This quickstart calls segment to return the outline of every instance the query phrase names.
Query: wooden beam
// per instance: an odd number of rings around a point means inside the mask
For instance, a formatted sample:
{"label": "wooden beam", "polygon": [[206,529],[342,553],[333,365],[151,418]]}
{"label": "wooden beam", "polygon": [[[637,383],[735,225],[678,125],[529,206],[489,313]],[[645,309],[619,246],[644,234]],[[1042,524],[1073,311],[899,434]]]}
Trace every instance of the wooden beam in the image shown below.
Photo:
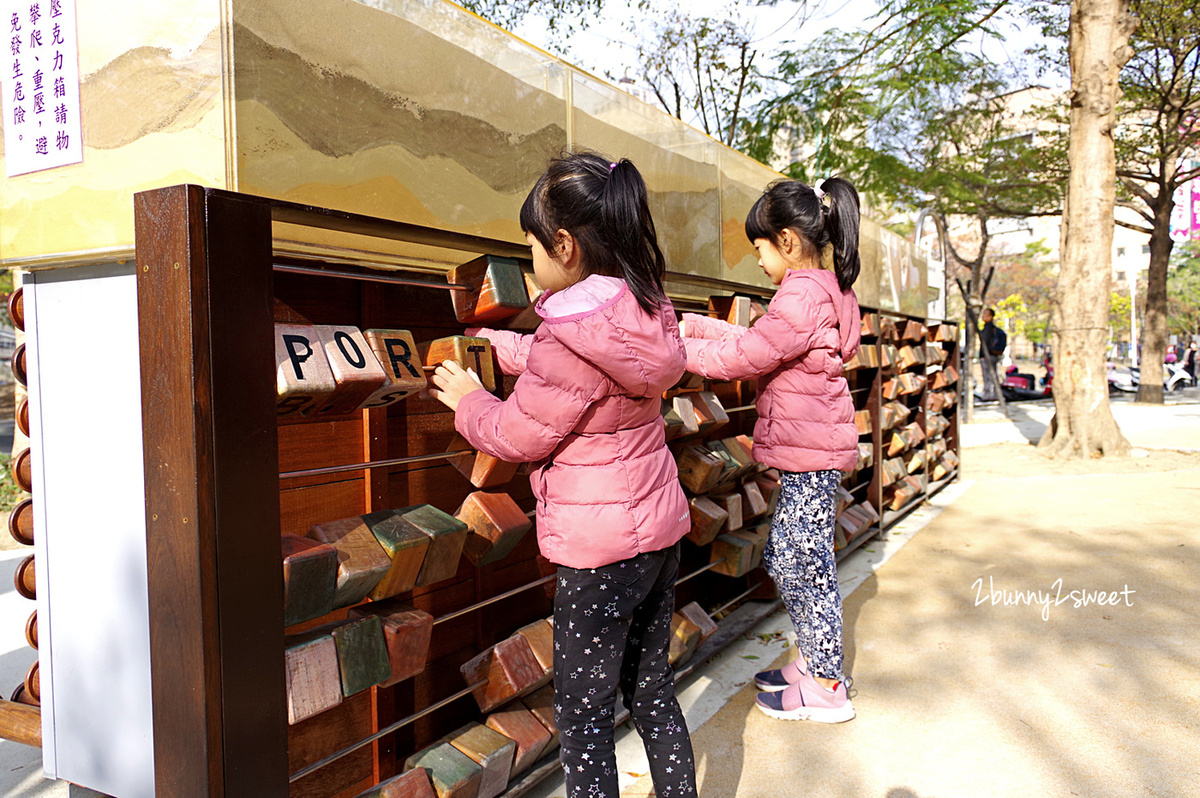
{"label": "wooden beam", "polygon": [[41,747],[42,743],[41,732],[41,712],[39,707],[14,702],[0,699],[0,738],[35,747]]}

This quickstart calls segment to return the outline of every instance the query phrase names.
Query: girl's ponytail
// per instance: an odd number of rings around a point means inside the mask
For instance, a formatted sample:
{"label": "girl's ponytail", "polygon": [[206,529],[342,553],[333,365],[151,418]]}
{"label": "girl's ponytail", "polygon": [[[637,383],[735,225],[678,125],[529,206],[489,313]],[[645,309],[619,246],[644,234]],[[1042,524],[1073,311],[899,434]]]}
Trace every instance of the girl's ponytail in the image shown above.
{"label": "girl's ponytail", "polygon": [[859,238],[860,222],[860,203],[857,191],[849,181],[839,177],[833,177],[824,181],[820,187],[829,202],[824,222],[824,230],[833,247],[834,269],[840,288],[844,291],[852,286],[860,272]]}
{"label": "girl's ponytail", "polygon": [[662,281],[665,271],[665,259],[658,244],[656,231],[648,204],[648,190],[640,173],[630,161],[623,159],[610,165],[609,179],[603,187],[601,213],[605,236],[612,244],[623,277],[643,309],[650,313],[658,307],[664,295]]}

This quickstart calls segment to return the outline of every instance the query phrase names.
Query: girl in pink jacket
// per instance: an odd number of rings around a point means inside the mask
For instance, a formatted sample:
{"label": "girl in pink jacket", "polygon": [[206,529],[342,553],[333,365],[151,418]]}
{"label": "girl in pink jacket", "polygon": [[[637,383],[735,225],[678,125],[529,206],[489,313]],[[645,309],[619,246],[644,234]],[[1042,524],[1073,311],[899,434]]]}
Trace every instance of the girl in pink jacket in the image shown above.
{"label": "girl in pink jacket", "polygon": [[475,448],[507,461],[536,463],[530,482],[537,501],[537,536],[542,554],[558,565],[554,615],[555,716],[569,797],[619,795],[613,736],[617,685],[646,747],[657,796],[696,796],[691,740],[675,696],[668,651],[679,557],[678,541],[690,529],[690,514],[664,434],[659,396],[683,375],[686,358],[672,306],[661,287],[664,268],[641,174],[627,159],[614,163],[593,153],[577,153],[554,160],[526,199],[519,219],[532,250],[535,273],[545,293],[535,306],[543,321],[532,336],[494,330],[468,330],[491,341],[503,371],[520,375],[508,400],[501,401],[450,360],[434,371],[432,394],[455,410],[455,426]]}
{"label": "girl in pink jacket", "polygon": [[[765,314],[750,330],[696,314],[683,315],[689,370],[710,378],[728,380],[758,378],[757,411],[753,450],[754,458],[782,471],[782,487],[762,562],[777,584],[798,635],[799,658],[782,669],[757,674],[758,708],[776,718],[839,722],[855,717],[842,672],[842,611],[833,549],[835,517],[834,494],[844,474],[856,464],[858,435],[853,419],[854,410],[842,364],[856,354],[861,337],[858,302],[851,287],[858,274],[859,197],[852,184],[842,178],[830,178],[818,189],[790,180],[773,183],[753,206],[744,225],[747,235],[759,253],[760,265],[778,289]],[[822,266],[827,247],[832,253],[831,270]]]}

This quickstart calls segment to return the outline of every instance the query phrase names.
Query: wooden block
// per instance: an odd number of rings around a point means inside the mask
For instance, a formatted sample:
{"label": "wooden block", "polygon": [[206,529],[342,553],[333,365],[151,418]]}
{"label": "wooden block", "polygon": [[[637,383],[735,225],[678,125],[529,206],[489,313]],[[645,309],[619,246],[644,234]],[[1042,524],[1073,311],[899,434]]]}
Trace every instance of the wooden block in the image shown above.
{"label": "wooden block", "polygon": [[731,324],[744,327],[749,327],[751,323],[752,298],[744,296],[711,296],[708,305],[710,313]]}
{"label": "wooden block", "polygon": [[924,324],[915,320],[907,320],[902,323],[900,332],[903,339],[914,341],[924,341],[927,335],[928,330]]}
{"label": "wooden block", "polygon": [[729,418],[723,406],[713,391],[700,391],[696,396],[695,406],[701,434],[710,433],[728,424]]}
{"label": "wooden block", "polygon": [[362,408],[379,408],[398,402],[424,389],[428,384],[413,336],[409,331],[397,329],[377,329],[368,329],[362,334],[384,372],[386,382],[361,404]]}
{"label": "wooden block", "polygon": [[430,539],[430,546],[426,552],[416,586],[427,586],[454,576],[457,571],[468,529],[465,523],[431,505],[426,504],[413,506],[396,511]]}
{"label": "wooden block", "polygon": [[723,463],[722,471],[717,478],[716,483],[710,490],[718,490],[722,492],[729,492],[741,473],[741,467],[739,463],[721,441],[711,441],[704,445],[711,452],[719,457]]}
{"label": "wooden block", "polygon": [[436,798],[436,794],[425,769],[418,767],[387,780],[359,794],[356,798]]}
{"label": "wooden block", "polygon": [[751,542],[752,548],[750,556],[751,560],[751,569],[759,567],[769,536],[770,524],[764,524],[756,527],[746,528],[729,534],[742,537]]}
{"label": "wooden block", "polygon": [[[473,451],[469,454],[456,456],[447,460],[477,488],[488,488],[505,484],[512,480],[521,464],[506,462],[483,452]],[[456,435],[446,451],[460,451],[471,448],[470,443],[460,435]]]}
{"label": "wooden block", "polygon": [[416,584],[431,542],[431,538],[396,510],[385,510],[361,516],[361,520],[371,531],[390,561],[389,569],[370,592],[369,597],[376,600],[388,598],[411,591]]}
{"label": "wooden block", "polygon": [[320,345],[323,349],[336,385],[335,393],[319,405],[305,411],[307,415],[337,415],[351,413],[359,409],[385,386],[387,379],[382,366],[362,333],[356,327],[320,325],[314,328]]}
{"label": "wooden block", "polygon": [[391,667],[380,618],[374,615],[366,615],[335,625],[331,633],[337,648],[343,695],[347,698],[370,687],[388,680],[391,675]]}
{"label": "wooden block", "polygon": [[929,456],[932,461],[940,458],[947,452],[947,443],[944,439],[940,438],[932,441],[929,445]]}
{"label": "wooden block", "polygon": [[939,414],[929,415],[926,423],[929,437],[933,438],[942,434],[950,427],[950,421],[944,416]]}
{"label": "wooden block", "polygon": [[450,270],[447,274],[447,283],[465,286],[470,290],[450,292],[456,317],[459,322],[472,326],[492,322],[513,316],[526,308],[530,301],[518,261],[507,257],[484,255]]}
{"label": "wooden block", "polygon": [[468,685],[474,685],[481,681],[487,682],[473,690],[473,694],[482,712],[493,710],[533,688],[542,680],[544,672],[534,655],[528,642],[524,636],[516,634],[500,642],[463,664],[460,669]]}
{"label": "wooden block", "polygon": [[506,791],[516,751],[516,744],[510,739],[496,731],[476,722],[471,722],[454,731],[443,739],[480,766],[482,772],[478,790],[478,798],[494,798]]}
{"label": "wooden block", "polygon": [[699,423],[692,395],[679,395],[670,400],[675,413],[680,417],[683,426],[677,437],[679,438],[699,433]]}
{"label": "wooden block", "polygon": [[679,609],[679,614],[687,618],[700,629],[700,643],[704,642],[718,630],[718,625],[698,602],[692,602]]}
{"label": "wooden block", "polygon": [[550,735],[550,739],[542,755],[559,746],[559,733],[555,723],[554,714],[554,689],[552,685],[546,685],[521,699],[519,703],[525,706],[530,712],[546,729]]}
{"label": "wooden block", "polygon": [[924,363],[924,348],[909,345],[899,349],[899,362],[902,368],[908,369]]}
{"label": "wooden block", "polygon": [[740,577],[752,570],[753,542],[745,538],[729,534],[721,534],[713,541],[709,563],[720,562],[712,570],[717,573],[733,577]]}
{"label": "wooden block", "polygon": [[908,417],[910,410],[907,406],[900,402],[896,401],[884,403],[880,411],[881,428],[887,430],[891,429],[904,422]]}
{"label": "wooden block", "polygon": [[367,596],[390,570],[392,562],[370,529],[359,516],[315,525],[305,535],[310,538],[331,545],[338,553],[337,583],[334,600],[335,607],[344,607],[357,603]]}
{"label": "wooden block", "polygon": [[[885,501],[893,511],[900,509],[913,500],[922,491],[919,482],[915,484],[912,482],[905,481],[897,484],[892,490],[890,500],[885,498]],[[907,477],[906,480],[913,480],[913,477]]]}
{"label": "wooden block", "polygon": [[881,480],[883,485],[889,485],[901,479],[907,474],[907,470],[902,459],[898,457],[883,460],[881,467]]}
{"label": "wooden block", "polygon": [[837,516],[835,524],[835,551],[839,551],[845,548],[849,542],[854,537],[856,529],[856,524],[854,519],[843,513]]}
{"label": "wooden block", "polygon": [[897,338],[897,326],[895,320],[890,317],[880,315],[880,335],[893,340]]}
{"label": "wooden block", "polygon": [[517,634],[521,635],[529,645],[534,657],[543,671],[542,681],[548,681],[553,675],[554,653],[553,638],[553,627],[551,619],[542,619],[529,624],[517,630]]}
{"label": "wooden block", "polygon": [[525,771],[541,758],[551,741],[551,735],[546,729],[521,702],[517,701],[504,709],[490,714],[486,721],[486,726],[515,741],[516,749],[512,770],[514,776]]}
{"label": "wooden block", "polygon": [[751,457],[748,450],[736,436],[722,439],[721,442],[725,448],[738,464],[738,471],[735,478],[740,478],[750,473],[756,469],[756,463]]}
{"label": "wooden block", "polygon": [[13,577],[14,586],[17,593],[28,600],[36,600],[37,596],[36,569],[35,556],[31,553],[19,563]]}
{"label": "wooden block", "polygon": [[284,589],[284,625],[290,626],[328,614],[334,609],[335,595],[338,578],[338,552],[331,546],[312,539],[285,533],[281,537]]}
{"label": "wooden block", "polygon": [[684,430],[684,422],[674,408],[673,403],[664,400],[662,403],[662,414],[665,430],[665,437],[667,441],[673,440],[683,434]]}
{"label": "wooden block", "polygon": [[472,369],[478,376],[481,382],[488,391],[494,391],[496,386],[491,345],[488,339],[464,336],[451,336],[419,344],[422,364],[430,370],[448,360],[455,361],[465,369]]}
{"label": "wooden block", "polygon": [[405,770],[424,769],[433,786],[438,798],[476,798],[483,772],[480,766],[448,742],[439,742],[410,756],[405,762]]}
{"label": "wooden block", "polygon": [[26,546],[34,546],[33,502],[32,498],[25,498],[14,507],[9,516],[8,527],[10,535],[18,544]]}
{"label": "wooden block", "polygon": [[691,520],[691,528],[687,535],[688,539],[697,546],[705,546],[711,543],[720,532],[728,519],[728,513],[709,498],[698,495],[689,501]]}
{"label": "wooden block", "polygon": [[872,429],[872,420],[870,411],[866,409],[856,411],[854,418],[856,428],[860,436],[871,433]]}
{"label": "wooden block", "polygon": [[892,432],[889,441],[887,452],[888,456],[894,456],[904,451],[914,443],[904,428]]}
{"label": "wooden block", "polygon": [[756,300],[751,301],[750,320],[750,324],[751,326],[761,318],[767,314],[768,310],[767,306],[763,302]]}
{"label": "wooden block", "polygon": [[914,474],[924,469],[926,462],[926,453],[920,449],[916,449],[904,456],[905,465],[909,474]]}
{"label": "wooden block", "polygon": [[693,372],[685,371],[678,381],[670,390],[672,391],[693,392],[702,388],[704,384],[704,377]]}
{"label": "wooden block", "polygon": [[506,558],[532,526],[532,521],[509,495],[501,493],[487,493],[480,491],[468,495],[456,513],[456,517],[469,527],[462,553],[476,566],[486,565]]}
{"label": "wooden block", "polygon": [[288,711],[288,723],[293,724],[338,705],[342,702],[343,696],[336,644],[332,636],[326,631],[285,637],[285,658]]}
{"label": "wooden block", "polygon": [[753,519],[765,515],[768,509],[767,503],[758,484],[753,481],[748,481],[742,484],[744,519]]}
{"label": "wooden block", "polygon": [[722,532],[731,532],[740,529],[744,523],[742,496],[740,493],[725,493],[711,496],[712,500],[728,514],[725,524],[722,528]]}
{"label": "wooden block", "polygon": [[541,318],[537,313],[536,304],[544,292],[534,273],[527,271],[522,274],[529,305],[508,321],[507,326],[511,329],[534,329],[541,323]]}
{"label": "wooden block", "polygon": [[373,615],[380,619],[389,664],[390,676],[379,685],[383,687],[390,687],[422,672],[426,664],[433,626],[433,617],[428,613],[393,599],[365,604],[351,609],[348,614],[348,618],[357,619]]}
{"label": "wooden block", "polygon": [[312,410],[324,404],[336,391],[337,385],[315,326],[276,324],[274,328],[275,357],[277,376],[277,412],[279,416],[287,416]]}
{"label": "wooden block", "polygon": [[860,331],[862,336],[877,336],[880,332],[880,322],[879,315],[875,313],[866,313],[862,315]]}
{"label": "wooden block", "polygon": [[840,513],[847,506],[853,503],[854,499],[853,495],[843,486],[839,486],[835,491],[835,512]]}
{"label": "wooden block", "polygon": [[774,513],[776,508],[781,488],[781,484],[778,478],[773,478],[764,473],[757,475],[754,479],[755,483],[758,485],[767,505],[767,514]]}
{"label": "wooden block", "polygon": [[881,387],[881,395],[886,400],[894,400],[901,394],[901,385],[899,381],[896,377],[891,377],[883,381]]}
{"label": "wooden block", "polygon": [[702,445],[695,444],[683,447],[677,454],[676,461],[680,480],[684,487],[693,493],[704,493],[714,485],[724,472],[725,462],[718,456]]}
{"label": "wooden block", "polygon": [[672,666],[676,666],[690,658],[699,644],[700,636],[700,627],[685,616],[677,612],[672,615],[671,628],[671,635],[668,654],[668,661]]}
{"label": "wooden block", "polygon": [[900,358],[898,350],[894,345],[885,343],[880,348],[880,362],[882,367],[887,368],[891,368],[898,365]]}
{"label": "wooden block", "polygon": [[944,406],[944,402],[942,394],[936,391],[932,391],[925,397],[925,405],[928,412],[932,414],[940,413]]}
{"label": "wooden block", "polygon": [[858,465],[860,469],[870,467],[874,462],[874,455],[873,444],[868,442],[858,444]]}

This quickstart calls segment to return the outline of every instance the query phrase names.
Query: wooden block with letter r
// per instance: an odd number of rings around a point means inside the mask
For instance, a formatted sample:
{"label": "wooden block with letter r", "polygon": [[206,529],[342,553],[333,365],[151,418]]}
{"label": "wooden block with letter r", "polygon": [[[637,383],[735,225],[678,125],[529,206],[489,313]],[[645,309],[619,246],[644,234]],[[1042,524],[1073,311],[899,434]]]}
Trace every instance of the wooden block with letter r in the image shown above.
{"label": "wooden block with letter r", "polygon": [[361,404],[363,408],[373,408],[384,407],[404,399],[424,389],[428,382],[411,332],[397,329],[368,329],[363,335],[384,372],[386,382]]}
{"label": "wooden block with letter r", "polygon": [[392,599],[367,603],[353,608],[348,613],[349,618],[355,619],[373,615],[380,619],[390,668],[390,676],[379,686],[390,687],[423,671],[426,664],[433,625],[433,617],[428,613]]}
{"label": "wooden block with letter r", "polygon": [[472,691],[481,711],[488,712],[532,689],[542,680],[545,671],[534,656],[527,639],[518,633],[491,647],[462,665],[460,669],[468,685],[484,682]]}
{"label": "wooden block with letter r", "polygon": [[448,742],[439,742],[410,756],[405,762],[404,766],[406,770],[421,768],[425,770],[439,798],[476,798],[483,772],[480,766]]}
{"label": "wooden block with letter r", "polygon": [[367,596],[390,570],[392,562],[370,529],[359,516],[315,525],[305,535],[314,540],[331,545],[338,552],[338,567],[334,603],[335,607],[344,607],[357,603]]}
{"label": "wooden block with letter r", "polygon": [[384,599],[410,591],[416,584],[430,544],[430,537],[396,510],[384,510],[361,516],[362,521],[370,530],[390,560],[390,568],[368,595],[373,599]]}
{"label": "wooden block with letter r", "polygon": [[415,768],[378,784],[359,794],[356,798],[437,798],[425,768]]}
{"label": "wooden block with letter r", "polygon": [[293,724],[338,705],[343,699],[336,644],[328,629],[322,631],[310,632],[285,637],[285,657],[288,723]]}
{"label": "wooden block with letter r", "polygon": [[464,336],[451,336],[419,344],[422,364],[432,370],[445,361],[451,360],[456,362],[465,369],[473,370],[487,391],[495,391],[496,385],[491,345],[489,339]]}
{"label": "wooden block with letter r", "polygon": [[462,552],[476,566],[486,565],[503,559],[508,556],[516,545],[532,526],[531,520],[509,495],[501,493],[489,493],[478,491],[468,495],[456,513],[456,517],[470,527]]}
{"label": "wooden block with letter r", "polygon": [[691,528],[687,535],[688,539],[697,546],[704,546],[710,544],[720,532],[728,519],[728,513],[709,498],[700,495],[689,500],[691,523]]}
{"label": "wooden block with letter r", "polygon": [[426,504],[412,506],[395,511],[430,538],[430,545],[425,555],[421,570],[416,585],[423,587],[453,577],[457,571],[468,529],[465,523],[433,506]]}
{"label": "wooden block with letter r", "polygon": [[515,742],[496,731],[478,723],[472,722],[447,735],[444,740],[479,765],[482,771],[477,798],[494,798],[502,794],[507,788],[516,751]]}
{"label": "wooden block with letter r", "polygon": [[310,411],[323,404],[337,391],[337,384],[321,343],[316,326],[276,324],[274,328],[274,340],[277,383],[277,412],[279,416],[287,416]]}
{"label": "wooden block with letter r", "polygon": [[447,282],[464,287],[468,289],[450,291],[457,320],[465,324],[472,325],[489,323],[515,315],[528,306],[529,298],[518,261],[510,258],[488,255],[484,255],[450,270],[447,274]]}
{"label": "wooden block with letter r", "polygon": [[516,775],[525,771],[541,758],[551,742],[551,735],[547,730],[519,700],[502,709],[490,714],[485,722],[488,727],[513,740],[516,744],[516,752],[511,774]]}
{"label": "wooden block with letter r", "polygon": [[336,389],[333,395],[317,406],[305,412],[310,415],[339,415],[356,411],[386,384],[386,376],[382,366],[362,333],[356,327],[323,325],[314,327],[336,383]]}
{"label": "wooden block with letter r", "polygon": [[338,552],[331,546],[309,538],[284,533],[281,538],[284,584],[284,626],[290,626],[325,615],[333,610],[338,576]]}

